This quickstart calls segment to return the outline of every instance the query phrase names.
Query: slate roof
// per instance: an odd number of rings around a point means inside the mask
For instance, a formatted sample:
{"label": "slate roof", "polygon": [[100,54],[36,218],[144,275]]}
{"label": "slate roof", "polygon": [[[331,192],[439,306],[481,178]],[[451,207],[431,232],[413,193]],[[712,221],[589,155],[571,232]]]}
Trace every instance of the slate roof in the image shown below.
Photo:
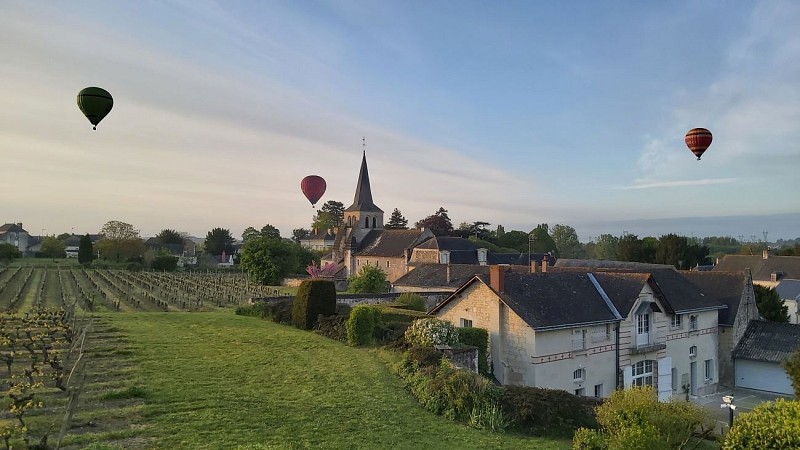
{"label": "slate roof", "polygon": [[684,277],[696,286],[706,295],[715,298],[723,304],[728,308],[719,311],[719,324],[724,325],[733,326],[738,310],[740,301],[747,284],[747,275],[743,272],[726,272],[713,271],[709,272],[687,272],[681,273]]}
{"label": "slate roof", "polygon": [[775,289],[782,299],[792,299],[800,301],[800,279],[784,279],[778,283]]}
{"label": "slate roof", "polygon": [[442,236],[434,236],[416,247],[422,249],[431,249],[451,251],[475,251],[478,247],[472,242],[467,239],[458,237]]}
{"label": "slate roof", "polygon": [[705,293],[696,285],[691,282],[686,276],[689,272],[679,272],[673,269],[665,269],[663,270],[652,270],[650,273],[659,290],[663,295],[666,302],[673,312],[678,313],[689,312],[704,309],[723,309],[728,307],[719,300],[716,295],[709,295]]}
{"label": "slate roof", "polygon": [[393,257],[402,256],[405,250],[413,246],[423,233],[423,230],[373,229],[365,236],[360,245],[356,256],[372,256]]}
{"label": "slate roof", "polygon": [[676,270],[673,266],[669,265],[622,261],[606,260],[572,259],[561,258],[557,260],[554,266],[561,268],[578,267],[592,269],[600,269],[604,268],[611,269],[618,269],[644,271],[663,269],[669,269]]}
{"label": "slate roof", "polygon": [[749,255],[725,255],[714,268],[713,271],[732,272],[740,272],[750,268],[754,281],[771,281],[771,277],[772,273],[783,272],[783,278],[796,279],[800,279],[800,257],[796,256],[774,256],[770,255],[766,260],[760,255],[753,256]]}
{"label": "slate roof", "polygon": [[337,235],[331,231],[333,230],[327,229],[322,230],[318,230],[315,234],[312,229],[312,232],[309,237],[301,240],[335,240]]}
{"label": "slate roof", "polygon": [[499,253],[489,252],[487,256],[487,264],[498,264],[525,265],[527,266],[531,260],[536,262],[541,264],[542,260],[546,255],[548,258],[548,266],[553,268],[556,258],[552,254],[546,253],[532,253],[530,256],[530,261],[528,253]]}
{"label": "slate roof", "polygon": [[597,323],[612,322],[617,320],[586,273],[573,272],[537,274],[506,272],[505,291],[499,295],[509,307],[534,329],[554,328],[587,323]]}
{"label": "slate roof", "polygon": [[344,211],[384,212],[376,206],[373,202],[365,153],[364,151],[353,204]]}
{"label": "slate roof", "polygon": [[631,311],[643,288],[650,278],[650,274],[646,273],[601,272],[593,272],[593,274],[622,317],[627,317]]}
{"label": "slate roof", "polygon": [[794,324],[754,320],[749,323],[743,336],[732,353],[733,358],[774,363],[779,364],[786,360],[792,353],[800,347],[800,325]]}
{"label": "slate roof", "polygon": [[430,288],[458,288],[466,283],[476,275],[488,275],[490,266],[450,264],[450,283],[447,282],[447,265],[441,264],[426,264],[420,265],[395,281],[392,285],[401,286],[421,287]]}
{"label": "slate roof", "polygon": [[0,227],[0,234],[4,234],[8,232],[23,232],[28,233],[24,229],[15,223],[7,223],[1,226]]}

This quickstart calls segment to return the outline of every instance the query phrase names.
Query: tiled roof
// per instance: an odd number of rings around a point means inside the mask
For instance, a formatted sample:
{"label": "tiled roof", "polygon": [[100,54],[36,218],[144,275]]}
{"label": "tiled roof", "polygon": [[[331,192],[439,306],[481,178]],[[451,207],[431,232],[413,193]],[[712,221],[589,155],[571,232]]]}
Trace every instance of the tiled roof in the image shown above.
{"label": "tiled roof", "polygon": [[399,286],[403,286],[431,288],[437,287],[448,288],[457,288],[462,286],[476,275],[488,275],[490,266],[450,264],[450,283],[447,282],[447,265],[441,264],[426,264],[420,265],[394,282],[393,285]]}
{"label": "tiled roof", "polygon": [[670,265],[622,261],[606,260],[572,259],[561,258],[556,261],[555,266],[560,268],[577,267],[592,269],[600,268],[645,271],[660,269],[675,269]]}
{"label": "tiled roof", "polygon": [[586,273],[572,272],[535,274],[506,272],[505,291],[499,294],[505,303],[528,324],[536,329],[567,326],[587,323],[610,322],[617,320]]}
{"label": "tiled roof", "polygon": [[14,223],[8,223],[1,226],[0,227],[0,234],[3,234],[9,232],[28,232],[18,225]]}
{"label": "tiled roof", "polygon": [[778,283],[775,289],[782,299],[791,299],[800,300],[800,280],[796,279],[784,279]]}
{"label": "tiled roof", "polygon": [[423,230],[399,230],[395,229],[383,230],[376,229],[370,231],[361,242],[357,256],[374,256],[393,257],[402,256],[405,250],[412,247],[423,234]]}
{"label": "tiled roof", "polygon": [[748,278],[744,272],[726,272],[713,271],[709,272],[685,272],[681,274],[701,290],[706,295],[715,298],[728,308],[719,311],[719,324],[733,326],[742,296],[747,285]]}
{"label": "tiled roof", "polygon": [[744,334],[732,354],[734,359],[742,359],[782,364],[794,351],[800,348],[800,325],[794,324],[754,320],[749,323]]}
{"label": "tiled roof", "polygon": [[800,279],[800,257],[796,256],[769,256],[765,259],[760,255],[755,256],[747,255],[725,255],[714,268],[713,271],[731,272],[740,272],[750,268],[754,281],[771,281],[772,273],[783,273],[783,278],[796,279]]}

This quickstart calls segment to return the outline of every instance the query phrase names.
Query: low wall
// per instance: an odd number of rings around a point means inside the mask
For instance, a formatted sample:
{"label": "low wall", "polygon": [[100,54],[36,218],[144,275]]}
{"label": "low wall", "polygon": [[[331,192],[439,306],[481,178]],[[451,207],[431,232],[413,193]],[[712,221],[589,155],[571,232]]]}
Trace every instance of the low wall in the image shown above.
{"label": "low wall", "polygon": [[479,368],[478,361],[478,348],[473,346],[461,346],[457,348],[453,348],[449,346],[444,345],[435,347],[441,351],[446,358],[456,367],[478,373]]}
{"label": "low wall", "polygon": [[[402,293],[368,294],[353,294],[337,293],[337,303],[352,306],[363,304],[373,304],[390,303],[395,302]],[[417,293],[425,299],[427,308],[429,310],[452,293],[448,292],[419,292]],[[266,301],[275,301],[285,298],[285,296],[281,297],[277,296],[270,297],[250,298],[248,301],[249,304]]]}

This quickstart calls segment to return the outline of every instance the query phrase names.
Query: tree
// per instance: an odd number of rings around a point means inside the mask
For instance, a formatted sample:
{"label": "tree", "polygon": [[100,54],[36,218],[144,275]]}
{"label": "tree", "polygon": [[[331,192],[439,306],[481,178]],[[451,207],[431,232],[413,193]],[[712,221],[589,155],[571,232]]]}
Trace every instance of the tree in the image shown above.
{"label": "tree", "polygon": [[548,224],[544,223],[545,224],[540,224],[530,232],[532,238],[531,247],[531,251],[537,253],[545,253],[553,251],[557,251],[557,247],[552,237],[550,236]]}
{"label": "tree", "polygon": [[499,247],[506,248],[512,248],[522,253],[528,253],[529,234],[523,231],[513,230],[512,231],[504,232],[496,238],[496,243]]}
{"label": "tree", "polygon": [[70,233],[60,233],[56,238],[61,241],[63,241],[72,236],[72,234]]}
{"label": "tree", "polygon": [[233,245],[234,239],[228,229],[218,228],[214,228],[208,232],[205,241],[205,251],[210,254],[216,256],[221,255],[223,251],[229,255],[233,253]]}
{"label": "tree", "polygon": [[386,279],[386,275],[383,270],[376,266],[364,265],[357,275],[350,278],[349,285],[349,290],[354,293],[385,293],[388,289],[388,283]]}
{"label": "tree", "polygon": [[242,248],[240,264],[253,282],[265,285],[278,285],[286,276],[299,270],[301,264],[300,249],[298,245],[287,240],[264,237],[260,237],[246,242]]}
{"label": "tree", "polygon": [[64,243],[60,241],[54,236],[48,236],[43,239],[41,247],[41,252],[45,257],[54,258],[63,258],[66,256],[65,251],[65,247]]}
{"label": "tree", "polygon": [[800,402],[777,399],[776,401],[763,403],[755,408],[751,412],[743,413],[736,420],[726,436],[721,446],[722,450],[800,449]]}
{"label": "tree", "polygon": [[21,253],[19,251],[17,247],[12,244],[8,243],[0,243],[0,261],[4,261],[9,262],[14,259],[21,257]]}
{"label": "tree", "polygon": [[253,227],[248,227],[243,231],[242,236],[242,241],[245,243],[251,240],[252,239],[256,239],[261,236],[260,235],[258,230],[257,230]]}
{"label": "tree", "polygon": [[179,233],[175,230],[171,229],[162,229],[156,236],[157,241],[163,245],[178,244],[183,244],[183,239]]}
{"label": "tree", "polygon": [[643,242],[639,239],[637,235],[627,233],[622,236],[622,237],[618,239],[615,254],[615,259],[619,261],[643,262],[642,258],[644,253],[643,248]]}
{"label": "tree", "polygon": [[324,230],[336,228],[340,227],[344,221],[344,207],[343,203],[333,200],[329,200],[320,208],[312,223],[312,229]]}
{"label": "tree", "polygon": [[753,284],[758,311],[766,320],[770,321],[788,323],[789,321],[788,308],[784,303],[775,289]]}
{"label": "tree", "polygon": [[594,255],[596,259],[607,260],[613,260],[616,256],[616,249],[619,239],[611,234],[602,234],[595,239]]}
{"label": "tree", "polygon": [[275,227],[269,224],[265,224],[260,231],[260,236],[270,238],[277,239],[281,239],[280,231]]}
{"label": "tree", "polygon": [[109,221],[101,228],[100,233],[105,237],[97,243],[97,249],[102,257],[106,259],[113,259],[116,261],[125,260],[139,257],[145,252],[145,247],[139,236],[139,231],[129,224],[121,221]]}
{"label": "tree", "polygon": [[299,244],[301,240],[311,238],[311,231],[304,228],[292,229],[292,238],[291,238],[294,242]]}
{"label": "tree", "polygon": [[416,228],[428,228],[436,235],[447,235],[453,231],[453,226],[446,210],[441,206],[434,214],[423,219],[415,223]]}
{"label": "tree", "polygon": [[564,258],[579,258],[583,257],[583,247],[574,228],[567,225],[557,224],[552,227],[551,235],[558,251],[558,256]]}
{"label": "tree", "polygon": [[408,221],[396,207],[391,214],[389,221],[385,226],[386,229],[408,229],[407,225]]}
{"label": "tree", "polygon": [[687,448],[687,444],[693,440],[698,444],[702,437],[694,437],[695,431],[699,429],[705,434],[712,432],[714,423],[709,414],[703,407],[690,402],[659,402],[655,390],[652,386],[635,387],[614,392],[608,400],[596,408],[597,421],[600,426],[599,430],[580,428],[573,437],[573,448],[580,449],[586,448],[595,449],[676,449]]}
{"label": "tree", "polygon": [[788,374],[795,392],[795,397],[800,399],[800,348],[797,348],[791,355],[783,364],[787,374]]}
{"label": "tree", "polygon": [[472,237],[478,240],[488,240],[492,238],[492,233],[487,228],[491,223],[480,221],[470,223],[462,222],[459,226],[458,231],[460,236],[464,238]]}
{"label": "tree", "polygon": [[154,258],[151,263],[151,268],[156,271],[175,271],[177,267],[178,258],[170,255],[159,255]]}
{"label": "tree", "polygon": [[80,240],[78,254],[78,262],[81,264],[87,264],[91,262],[94,258],[94,254],[93,245],[90,237],[87,233],[86,235],[82,236]]}

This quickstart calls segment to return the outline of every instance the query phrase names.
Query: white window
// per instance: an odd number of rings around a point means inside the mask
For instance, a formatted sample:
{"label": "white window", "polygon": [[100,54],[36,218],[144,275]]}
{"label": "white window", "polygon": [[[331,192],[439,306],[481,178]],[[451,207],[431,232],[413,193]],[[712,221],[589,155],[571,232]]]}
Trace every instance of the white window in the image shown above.
{"label": "white window", "polygon": [[649,328],[650,323],[649,318],[649,314],[643,314],[637,315],[637,334],[644,334],[649,333]]}
{"label": "white window", "polygon": [[598,384],[594,386],[594,397],[598,398],[602,398],[603,396],[603,384]]}
{"label": "white window", "polygon": [[680,314],[676,314],[672,316],[671,321],[670,328],[673,329],[678,329],[682,328],[682,317]]}
{"label": "white window", "polygon": [[577,369],[573,372],[573,376],[574,382],[583,382],[585,378],[585,370],[584,368],[580,368],[578,369]]}
{"label": "white window", "polygon": [[637,363],[633,366],[632,375],[633,375],[632,384],[636,386],[653,385],[653,360],[645,360]]}
{"label": "white window", "polygon": [[713,381],[714,375],[714,373],[713,360],[709,359],[704,361],[705,375],[705,381],[708,382]]}
{"label": "white window", "polygon": [[698,328],[698,319],[696,315],[691,315],[690,318],[689,327],[690,331],[697,330]]}
{"label": "white window", "polygon": [[587,330],[583,329],[584,330],[573,330],[572,350],[582,350],[586,349],[586,344]]}
{"label": "white window", "polygon": [[468,327],[473,327],[473,321],[468,319],[461,318],[460,321],[460,326],[465,328]]}
{"label": "white window", "polygon": [[692,358],[696,357],[697,353],[697,347],[695,346],[691,346],[689,349],[689,354],[690,358]]}

